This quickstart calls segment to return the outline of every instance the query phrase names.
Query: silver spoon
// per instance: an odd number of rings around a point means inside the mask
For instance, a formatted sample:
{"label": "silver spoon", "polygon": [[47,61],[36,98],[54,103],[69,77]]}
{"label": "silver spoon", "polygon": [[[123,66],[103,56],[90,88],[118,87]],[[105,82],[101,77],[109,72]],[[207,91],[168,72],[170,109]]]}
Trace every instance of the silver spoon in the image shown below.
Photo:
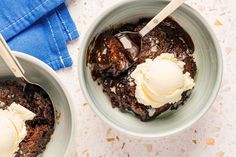
{"label": "silver spoon", "polygon": [[115,35],[119,40],[122,44],[124,48],[129,54],[130,58],[131,58],[135,61],[137,59],[141,49],[142,42],[142,38],[158,25],[161,22],[173,12],[187,0],[173,0],[159,13],[145,26],[138,32],[132,32],[128,31],[120,32]]}
{"label": "silver spoon", "polygon": [[28,80],[25,76],[25,72],[24,70],[15,56],[11,51],[8,45],[0,33],[0,55],[9,68],[10,69],[17,79],[16,81],[20,84],[24,86],[23,91],[29,91],[29,93],[33,86],[34,87],[38,89],[42,89],[44,91],[42,87],[36,83],[34,83]]}

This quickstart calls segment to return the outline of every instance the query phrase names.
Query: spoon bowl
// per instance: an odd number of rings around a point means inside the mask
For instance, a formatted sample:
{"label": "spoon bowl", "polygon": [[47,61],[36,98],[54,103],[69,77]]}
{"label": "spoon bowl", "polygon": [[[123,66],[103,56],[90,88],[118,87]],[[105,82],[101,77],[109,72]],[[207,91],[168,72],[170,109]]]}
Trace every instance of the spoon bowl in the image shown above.
{"label": "spoon bowl", "polygon": [[139,33],[139,32],[124,31],[124,32],[117,33],[115,36],[120,41],[124,48],[126,52],[126,56],[128,56],[128,58],[132,61],[136,61],[140,53],[142,46],[142,37]]}

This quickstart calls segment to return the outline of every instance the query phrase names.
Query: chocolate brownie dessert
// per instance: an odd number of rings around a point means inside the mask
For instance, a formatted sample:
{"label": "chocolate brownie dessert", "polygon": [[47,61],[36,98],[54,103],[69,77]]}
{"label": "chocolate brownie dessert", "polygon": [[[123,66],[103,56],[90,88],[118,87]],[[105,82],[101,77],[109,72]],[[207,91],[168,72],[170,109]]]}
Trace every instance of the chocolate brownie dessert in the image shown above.
{"label": "chocolate brownie dessert", "polygon": [[88,50],[87,59],[91,69],[91,74],[94,80],[101,84],[105,93],[109,96],[113,107],[119,108],[120,110],[125,112],[127,111],[132,113],[143,121],[150,121],[169,109],[176,109],[183,104],[190,95],[191,91],[187,91],[182,94],[182,98],[179,102],[172,104],[166,104],[158,108],[154,108],[139,103],[135,97],[135,84],[134,79],[130,76],[137,66],[142,63],[147,59],[153,59],[163,53],[172,53],[179,60],[185,62],[184,72],[189,72],[191,77],[194,78],[196,71],[196,64],[193,57],[194,47],[193,41],[186,31],[176,22],[171,18],[167,18],[144,37],[142,39],[142,45],[137,59],[134,59],[130,53],[124,49],[123,45],[120,42],[114,35],[123,31],[131,31],[138,32],[145,26],[150,19],[146,18],[140,20],[134,24],[125,24],[117,28],[111,28],[97,36],[91,44]]}
{"label": "chocolate brownie dessert", "polygon": [[54,131],[54,125],[55,121],[54,116],[54,111],[52,103],[49,97],[46,92],[42,89],[38,87],[30,85],[26,85],[25,89],[23,90],[24,87],[16,82],[0,82],[0,102],[2,102],[0,108],[5,110],[9,106],[14,102],[26,108],[36,114],[33,120],[27,121],[26,122],[27,135],[26,136],[19,146],[19,150],[16,153],[15,157],[35,157],[44,151],[48,142],[49,142],[52,135]]}

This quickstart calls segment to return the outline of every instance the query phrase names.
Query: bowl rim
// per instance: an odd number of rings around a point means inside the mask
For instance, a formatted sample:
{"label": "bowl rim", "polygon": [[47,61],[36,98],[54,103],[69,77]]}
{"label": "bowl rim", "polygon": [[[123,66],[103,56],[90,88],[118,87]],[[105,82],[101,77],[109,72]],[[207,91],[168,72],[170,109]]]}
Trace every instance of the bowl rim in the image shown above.
{"label": "bowl rim", "polygon": [[71,116],[71,134],[69,138],[68,144],[66,150],[62,156],[70,156],[72,149],[73,144],[75,135],[75,119],[74,108],[72,100],[68,91],[65,87],[61,80],[59,78],[56,72],[47,65],[47,64],[40,60],[34,57],[29,55],[22,52],[17,51],[13,51],[13,52],[17,58],[23,59],[34,64],[38,66],[51,75],[57,82],[62,89],[66,97],[68,102],[68,106],[70,110]]}
{"label": "bowl rim", "polygon": [[[84,62],[84,58],[86,58],[87,50],[86,44],[90,41],[90,37],[96,28],[96,27],[99,23],[103,19],[110,13],[114,10],[126,4],[129,4],[134,2],[137,3],[140,1],[134,0],[128,0],[130,1],[126,1],[118,2],[118,3],[102,12],[93,22],[93,23],[88,29],[85,36],[80,44],[80,48],[81,52],[78,56],[78,64],[77,75],[79,78],[82,91],[85,97],[93,111],[104,121],[112,127],[122,132],[135,137],[156,138],[168,136],[175,134],[184,130],[188,128],[196,122],[205,115],[210,108],[214,102],[220,89],[221,81],[222,83],[223,71],[223,58],[222,54],[221,49],[216,36],[213,30],[209,24],[206,20],[200,13],[190,6],[185,3],[180,7],[182,7],[189,11],[196,16],[197,16],[209,33],[213,41],[213,43],[216,49],[217,60],[218,64],[217,79],[215,83],[215,85],[210,96],[207,101],[205,107],[200,110],[198,114],[193,118],[186,123],[177,128],[171,130],[161,134],[159,133],[148,133],[150,134],[143,133],[139,133],[131,131],[125,129],[121,126],[117,125],[103,115],[96,106],[96,102],[93,101],[90,97],[90,95],[86,87],[83,64]],[[170,0],[159,0],[159,2],[167,2]],[[152,2],[156,2],[153,0],[148,0],[147,3]]]}

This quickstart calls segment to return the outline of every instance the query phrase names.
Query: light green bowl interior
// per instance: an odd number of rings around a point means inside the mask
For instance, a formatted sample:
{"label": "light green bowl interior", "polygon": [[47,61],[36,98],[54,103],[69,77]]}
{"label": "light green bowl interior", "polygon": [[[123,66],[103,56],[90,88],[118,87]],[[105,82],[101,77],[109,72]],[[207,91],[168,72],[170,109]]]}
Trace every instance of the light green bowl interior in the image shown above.
{"label": "light green bowl interior", "polygon": [[205,20],[195,11],[186,5],[181,7],[170,16],[175,20],[189,33],[193,40],[195,47],[195,56],[198,68],[197,75],[195,79],[196,85],[190,97],[183,107],[180,108],[176,111],[170,113],[150,122],[142,122],[130,114],[125,114],[116,109],[112,109],[110,101],[106,95],[102,91],[101,87],[99,86],[92,80],[89,68],[86,65],[86,51],[89,44],[94,37],[105,29],[112,25],[117,24],[136,21],[142,17],[151,17],[158,13],[169,2],[163,1],[150,0],[144,1],[138,1],[133,0],[121,3],[106,12],[92,24],[81,46],[82,52],[79,61],[79,73],[82,89],[90,105],[100,116],[103,119],[114,127],[126,133],[137,136],[152,137],[159,137],[172,134],[181,130],[189,126],[199,119],[208,109],[212,103],[218,91],[220,85],[222,73],[222,60],[221,53],[214,35]]}
{"label": "light green bowl interior", "polygon": [[[68,95],[62,84],[59,80],[55,73],[52,69],[42,62],[30,56],[20,53],[16,53],[19,60],[26,73],[26,77],[32,82],[39,84],[49,95],[53,103],[54,110],[62,114],[60,118],[55,125],[55,130],[52,136],[51,140],[47,146],[46,150],[39,156],[46,157],[64,157],[69,156],[71,144],[73,136],[74,130],[74,121],[72,112],[71,107],[71,103]],[[10,79],[15,79],[15,78],[10,71],[2,59],[0,59],[0,76],[1,80]]]}

